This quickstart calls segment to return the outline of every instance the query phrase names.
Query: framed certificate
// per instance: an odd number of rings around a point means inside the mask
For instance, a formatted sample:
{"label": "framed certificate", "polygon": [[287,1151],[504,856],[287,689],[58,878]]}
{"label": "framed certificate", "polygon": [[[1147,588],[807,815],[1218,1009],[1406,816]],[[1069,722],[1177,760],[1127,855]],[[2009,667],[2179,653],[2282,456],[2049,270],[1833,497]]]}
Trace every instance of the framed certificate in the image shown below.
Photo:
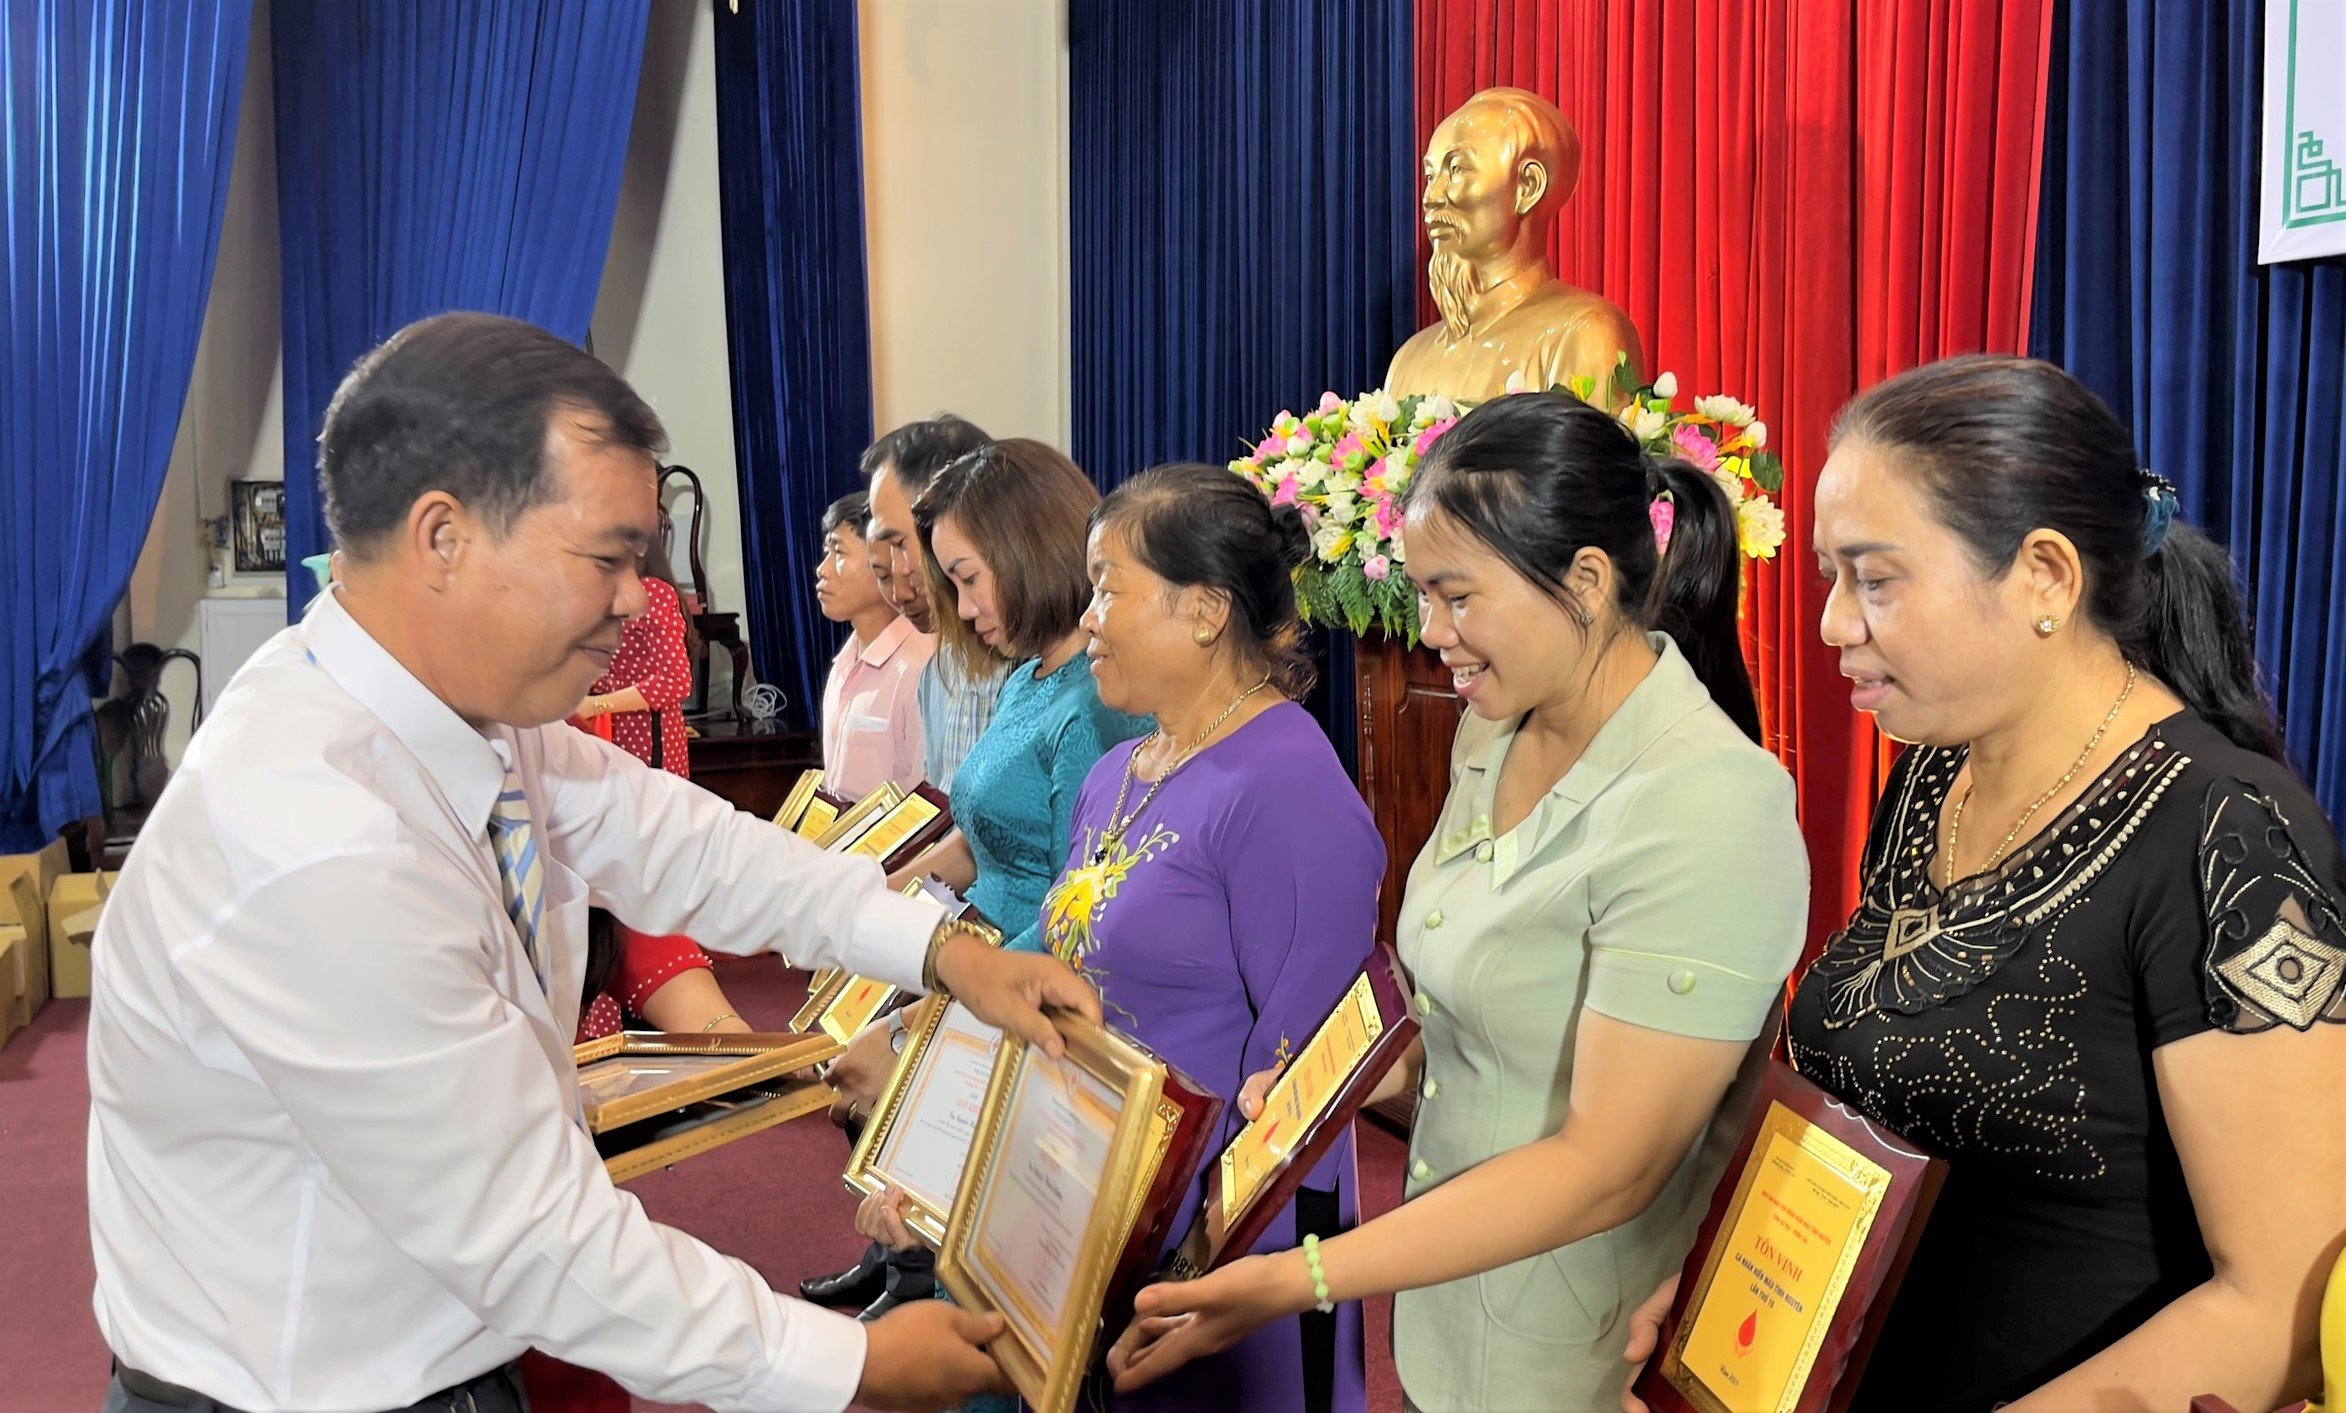
{"label": "framed certificate", "polygon": [[1410,985],[1391,945],[1379,943],[1361,973],[1272,1086],[1261,1114],[1243,1128],[1209,1168],[1204,1203],[1173,1261],[1174,1274],[1195,1277],[1246,1254],[1293,1198],[1303,1181],[1347,1131],[1371,1092],[1415,1040],[1420,1026],[1409,1005]]}
{"label": "framed certificate", "polygon": [[1163,1192],[1185,1190],[1221,1104],[1132,1040],[1064,1013],[1055,1018],[1068,1045],[1065,1059],[1053,1061],[1012,1035],[1001,1043],[945,1229],[936,1269],[952,1295],[967,1308],[1003,1314],[1007,1333],[992,1347],[998,1361],[1037,1413],[1067,1413],[1105,1332],[1103,1314],[1135,1267],[1135,1245],[1170,1225]]}
{"label": "framed certificate", "polygon": [[883,785],[859,801],[840,812],[829,828],[814,837],[814,842],[828,851],[854,854],[856,842],[904,797],[893,783]]}
{"label": "framed certificate", "polygon": [[1657,1413],[1821,1413],[1846,1407],[1945,1171],[1943,1165],[1780,1064],[1771,1064],[1750,1124],[1712,1202],[1660,1335],[1659,1354],[1639,1376],[1636,1393]]}
{"label": "framed certificate", "polygon": [[795,831],[818,792],[823,773],[820,769],[804,771],[794,784],[772,821],[776,826]]}
{"label": "framed certificate", "polygon": [[792,828],[794,832],[805,838],[818,839],[829,832],[838,819],[842,808],[840,804],[818,791],[805,805]]}
{"label": "framed certificate", "polygon": [[822,1034],[674,1034],[627,1032],[576,1046],[582,1112],[612,1180],[619,1183],[828,1106],[831,1091],[820,1082],[792,1076],[835,1055],[840,1047]]}
{"label": "framed certificate", "polygon": [[934,1249],[943,1245],[947,1220],[976,1131],[1002,1034],[947,996],[921,1001],[908,1019],[906,1044],[852,1153],[843,1177],[852,1190],[871,1195],[892,1184],[906,1194],[906,1225]]}

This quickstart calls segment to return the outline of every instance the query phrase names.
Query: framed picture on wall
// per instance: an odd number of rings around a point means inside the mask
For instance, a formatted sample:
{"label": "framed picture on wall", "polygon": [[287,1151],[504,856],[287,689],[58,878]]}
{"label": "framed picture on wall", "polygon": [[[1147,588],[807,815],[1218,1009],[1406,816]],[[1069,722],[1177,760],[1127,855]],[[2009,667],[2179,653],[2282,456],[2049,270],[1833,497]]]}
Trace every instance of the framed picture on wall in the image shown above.
{"label": "framed picture on wall", "polygon": [[233,480],[228,483],[235,572],[242,573],[282,572],[285,568],[285,530],[283,512],[283,483],[275,480]]}

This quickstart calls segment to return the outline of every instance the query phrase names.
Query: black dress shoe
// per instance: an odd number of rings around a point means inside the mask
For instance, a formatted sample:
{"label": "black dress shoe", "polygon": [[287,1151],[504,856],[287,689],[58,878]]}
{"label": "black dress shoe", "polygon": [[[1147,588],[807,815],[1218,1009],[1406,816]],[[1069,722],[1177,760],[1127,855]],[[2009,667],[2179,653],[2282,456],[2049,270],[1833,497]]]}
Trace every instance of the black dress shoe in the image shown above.
{"label": "black dress shoe", "polygon": [[934,1297],[933,1284],[928,1290],[911,1292],[900,1289],[889,1289],[884,1291],[867,1307],[856,1316],[857,1320],[866,1323],[874,1322],[898,1307]]}
{"label": "black dress shoe", "polygon": [[874,1243],[854,1267],[833,1275],[802,1280],[798,1286],[802,1297],[813,1303],[837,1307],[858,1307],[874,1301],[884,1293],[887,1277],[886,1248]]}

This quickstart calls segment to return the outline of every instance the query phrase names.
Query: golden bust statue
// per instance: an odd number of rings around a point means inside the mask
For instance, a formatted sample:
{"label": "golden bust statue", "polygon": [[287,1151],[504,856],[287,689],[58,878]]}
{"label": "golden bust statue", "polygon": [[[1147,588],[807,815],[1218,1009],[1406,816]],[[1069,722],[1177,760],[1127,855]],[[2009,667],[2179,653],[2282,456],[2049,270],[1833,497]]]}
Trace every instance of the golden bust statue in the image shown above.
{"label": "golden bust statue", "polygon": [[1624,311],[1601,296],[1557,280],[1543,255],[1557,209],[1571,196],[1579,174],[1579,138],[1560,112],[1544,98],[1523,89],[1493,87],[1473,95],[1434,130],[1425,155],[1422,214],[1433,248],[1427,276],[1442,319],[1411,337],[1395,355],[1384,382],[1391,394],[1438,393],[1472,402],[1502,394],[1511,375],[1520,372],[1526,385],[1541,390],[1578,375],[1591,376],[1604,400],[1618,356],[1627,352],[1633,373],[1643,374],[1639,334]]}

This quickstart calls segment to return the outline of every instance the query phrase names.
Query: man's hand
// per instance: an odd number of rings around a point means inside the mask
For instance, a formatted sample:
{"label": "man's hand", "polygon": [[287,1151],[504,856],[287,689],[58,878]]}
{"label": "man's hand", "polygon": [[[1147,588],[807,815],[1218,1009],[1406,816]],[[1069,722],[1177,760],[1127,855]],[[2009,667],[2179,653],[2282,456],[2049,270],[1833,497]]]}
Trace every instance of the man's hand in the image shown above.
{"label": "man's hand", "polygon": [[979,1315],[938,1300],[923,1300],[900,1306],[866,1327],[867,1345],[857,1404],[890,1413],[925,1413],[953,1408],[974,1393],[1010,1391],[998,1364],[983,1346],[1004,1332],[1000,1315]]}
{"label": "man's hand", "polygon": [[1000,951],[968,931],[955,930],[942,942],[935,970],[943,987],[980,1019],[1033,1043],[1054,1060],[1064,1056],[1064,1041],[1042,1010],[1052,1006],[1075,1012],[1096,1024],[1101,1018],[1099,994],[1062,961],[1044,954]]}
{"label": "man's hand", "polygon": [[869,1117],[897,1058],[890,1041],[891,1022],[884,1016],[860,1030],[824,1073],[824,1079],[836,1090],[830,1113],[833,1122],[845,1128],[851,1118]]}

